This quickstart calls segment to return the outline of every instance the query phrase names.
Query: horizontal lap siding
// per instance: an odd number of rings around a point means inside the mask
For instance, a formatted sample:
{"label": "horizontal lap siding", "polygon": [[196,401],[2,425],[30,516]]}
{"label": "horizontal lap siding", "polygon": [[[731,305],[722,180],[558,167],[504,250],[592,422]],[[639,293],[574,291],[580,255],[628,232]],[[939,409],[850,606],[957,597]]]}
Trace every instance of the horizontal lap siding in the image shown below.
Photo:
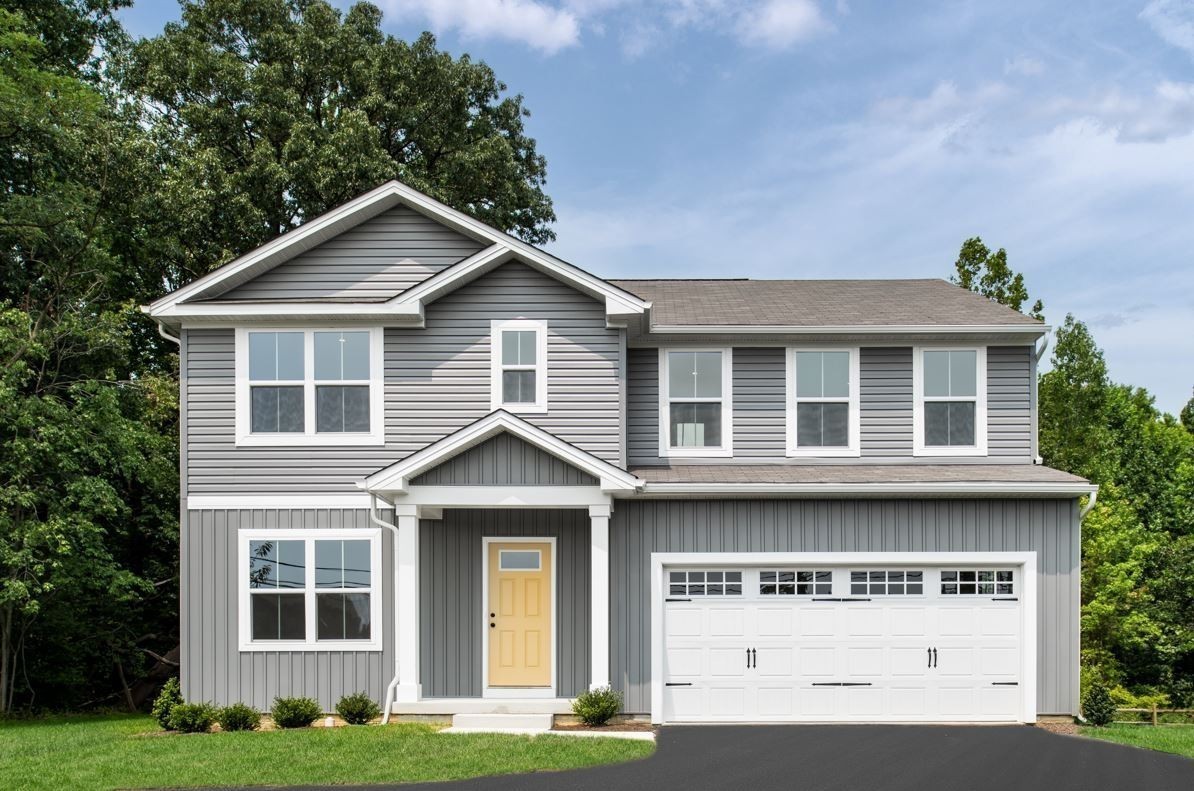
{"label": "horizontal lap siding", "polygon": [[781,348],[735,348],[733,352],[733,389],[734,457],[749,460],[786,457],[786,410],[785,401],[786,385],[785,350]]}
{"label": "horizontal lap siding", "polygon": [[[239,652],[238,613],[238,574],[248,571],[239,563],[237,533],[239,529],[370,528],[367,509],[306,509],[302,510],[208,510],[187,512],[181,535],[181,606],[186,614],[181,633],[181,677],[185,699],[225,705],[240,701],[265,711],[276,696],[308,696],[317,698],[325,711],[331,711],[341,696],[362,690],[380,704],[393,673],[392,574],[381,574],[381,585],[373,595],[382,596],[382,620],[372,627],[383,631],[383,652],[293,651]],[[382,543],[383,568],[389,568],[392,555],[390,532],[383,530]]]}
{"label": "horizontal lap siding", "polygon": [[864,348],[860,350],[860,448],[862,457],[898,457],[911,458],[913,441],[913,400],[912,349],[895,347],[885,348]]}
{"label": "horizontal lap siding", "polygon": [[452,458],[435,468],[415,478],[411,483],[415,485],[505,486],[525,485],[536,486],[595,486],[600,483],[596,478],[520,439],[507,434],[500,434]]}
{"label": "horizontal lap siding", "polygon": [[235,447],[234,334],[232,329],[189,329],[184,333],[187,346],[186,453],[188,494],[358,493],[355,482],[490,413],[490,321],[513,318],[543,319],[548,323],[548,414],[527,416],[528,421],[614,464],[619,461],[619,423],[618,330],[607,329],[602,304],[523,264],[507,264],[426,307],[426,329],[385,329],[385,447],[262,447]]}
{"label": "horizontal lap siding", "polygon": [[988,454],[993,457],[1029,457],[1032,452],[1032,346],[989,347],[987,351],[988,435]]}
{"label": "horizontal lap siding", "polygon": [[1038,708],[1041,713],[1076,713],[1078,691],[1079,533],[1075,500],[804,501],[800,500],[721,501],[620,501],[611,522],[612,636],[612,679],[625,694],[627,712],[646,713],[650,707],[650,557],[652,552],[748,552],[1036,551],[1038,559]]}
{"label": "horizontal lap siding", "polygon": [[627,452],[630,465],[658,463],[659,437],[659,352],[655,349],[636,349],[628,349],[626,422],[627,426]]}
{"label": "horizontal lap siding", "polygon": [[389,210],[283,263],[250,281],[218,297],[225,300],[310,299],[341,297],[367,298],[389,298],[482,249],[483,245],[408,208],[400,206]]}
{"label": "horizontal lap siding", "polygon": [[445,510],[443,520],[422,522],[420,541],[420,670],[423,693],[425,697],[478,697],[482,694],[484,606],[482,586],[483,537],[556,537],[556,617],[557,689],[561,696],[575,696],[588,687],[590,667],[590,567],[589,514],[582,510]]}

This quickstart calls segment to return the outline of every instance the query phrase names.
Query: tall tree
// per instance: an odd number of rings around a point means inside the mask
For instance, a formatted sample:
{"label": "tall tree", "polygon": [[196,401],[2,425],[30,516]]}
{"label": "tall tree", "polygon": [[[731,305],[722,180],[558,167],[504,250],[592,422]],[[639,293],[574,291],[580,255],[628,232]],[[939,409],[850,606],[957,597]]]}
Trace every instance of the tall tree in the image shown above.
{"label": "tall tree", "polygon": [[543,190],[546,163],[523,126],[528,113],[519,94],[511,96],[486,64],[440,51],[430,33],[409,44],[381,32],[381,11],[361,2],[343,14],[322,0],[185,0],[180,23],[170,23],[162,35],[137,44],[124,72],[124,85],[140,98],[146,119],[161,147],[166,186],[156,200],[173,227],[162,255],[175,263],[170,285],[193,278],[388,179],[398,178],[473,216],[537,244],[552,239],[553,205]]}
{"label": "tall tree", "polygon": [[973,237],[963,242],[955,266],[956,273],[951,280],[961,286],[1035,318],[1043,319],[1043,304],[1039,299],[1034,301],[1028,311],[1023,308],[1029,297],[1023,275],[1012,271],[1008,265],[1006,249],[1001,248],[993,252],[985,245],[980,237]]}
{"label": "tall tree", "polygon": [[1110,436],[1106,418],[1111,386],[1104,357],[1085,324],[1068,315],[1057,332],[1052,358],[1052,369],[1040,377],[1038,394],[1040,450],[1046,464],[1098,481],[1109,480],[1111,468],[1109,462]]}
{"label": "tall tree", "polygon": [[1184,406],[1180,413],[1179,419],[1182,425],[1190,432],[1194,434],[1194,396]]}

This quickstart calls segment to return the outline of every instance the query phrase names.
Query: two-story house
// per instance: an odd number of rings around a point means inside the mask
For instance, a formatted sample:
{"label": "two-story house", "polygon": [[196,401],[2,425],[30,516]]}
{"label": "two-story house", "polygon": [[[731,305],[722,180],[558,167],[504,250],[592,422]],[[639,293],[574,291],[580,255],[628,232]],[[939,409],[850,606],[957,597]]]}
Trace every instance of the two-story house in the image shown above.
{"label": "two-story house", "polygon": [[329,709],[342,694],[364,690],[398,714],[568,711],[570,697],[606,683],[623,692],[625,711],[655,721],[1026,721],[1079,709],[1079,499],[1096,493],[1088,482],[1038,463],[1035,385],[1046,325],[940,280],[603,280],[393,181],[299,227],[145,308],[181,349],[181,616],[183,692],[188,699],[268,705],[275,695],[314,695]]}

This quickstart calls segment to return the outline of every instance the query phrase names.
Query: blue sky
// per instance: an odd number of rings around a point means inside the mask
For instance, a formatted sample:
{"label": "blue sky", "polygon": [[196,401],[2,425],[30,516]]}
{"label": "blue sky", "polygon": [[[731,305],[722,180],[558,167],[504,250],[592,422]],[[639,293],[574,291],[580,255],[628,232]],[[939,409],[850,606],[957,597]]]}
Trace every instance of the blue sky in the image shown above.
{"label": "blue sky", "polygon": [[[533,112],[528,126],[548,161],[548,188],[559,215],[553,252],[602,276],[947,277],[962,239],[979,234],[991,247],[1004,247],[1055,326],[1070,312],[1087,322],[1107,355],[1113,379],[1149,388],[1162,408],[1175,413],[1190,396],[1194,371],[1194,1],[872,3],[844,0],[381,0],[389,32],[407,39],[430,28],[445,49],[486,60]],[[141,1],[121,15],[134,34],[153,35],[179,11],[171,0]]]}

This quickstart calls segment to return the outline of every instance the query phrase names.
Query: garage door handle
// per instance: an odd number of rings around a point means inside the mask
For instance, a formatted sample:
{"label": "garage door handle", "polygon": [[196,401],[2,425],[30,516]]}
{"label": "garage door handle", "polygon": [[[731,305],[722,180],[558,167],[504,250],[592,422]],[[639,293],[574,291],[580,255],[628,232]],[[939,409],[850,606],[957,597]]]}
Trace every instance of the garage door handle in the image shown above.
{"label": "garage door handle", "polygon": [[938,653],[936,648],[932,648],[933,661],[932,665],[935,669],[938,665]]}
{"label": "garage door handle", "polygon": [[812,601],[817,602],[831,601],[836,602],[867,602],[871,601],[871,598],[850,598],[831,597],[827,598],[813,598]]}
{"label": "garage door handle", "polygon": [[926,649],[928,656],[928,667],[931,668],[933,664],[932,648],[928,648]]}
{"label": "garage door handle", "polygon": [[664,686],[671,687],[688,686],[692,686],[692,682],[666,682]]}

